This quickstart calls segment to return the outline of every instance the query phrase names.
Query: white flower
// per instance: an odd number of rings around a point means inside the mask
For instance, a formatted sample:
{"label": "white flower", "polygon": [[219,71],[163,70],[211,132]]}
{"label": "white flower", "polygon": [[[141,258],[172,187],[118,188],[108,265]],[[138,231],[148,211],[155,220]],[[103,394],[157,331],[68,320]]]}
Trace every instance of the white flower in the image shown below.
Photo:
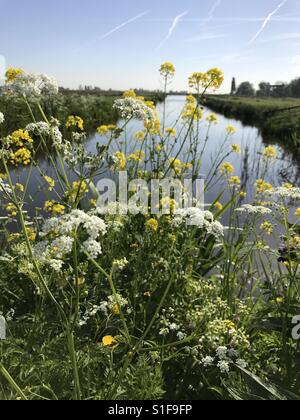
{"label": "white flower", "polygon": [[214,361],[214,358],[209,356],[206,357],[202,359],[202,363],[204,367],[208,367],[212,365],[213,365]]}
{"label": "white flower", "polygon": [[26,97],[37,98],[43,95],[51,96],[57,94],[59,90],[57,80],[44,74],[23,73],[16,76],[12,83],[10,83],[5,87],[9,92],[18,94],[22,95]]}
{"label": "white flower", "polygon": [[178,227],[184,224],[188,226],[195,226],[201,229],[205,229],[209,235],[212,235],[218,239],[224,235],[224,227],[218,221],[214,221],[214,217],[212,213],[207,211],[204,211],[196,207],[192,207],[187,209],[178,209],[175,213],[174,218],[172,224],[174,227]]}
{"label": "white flower", "polygon": [[85,241],[82,246],[84,251],[88,253],[90,259],[96,259],[100,254],[101,256],[102,252],[101,244],[97,242],[97,241],[93,239],[88,239],[90,240]]}
{"label": "white flower", "polygon": [[124,258],[120,260],[114,260],[113,263],[113,269],[116,270],[123,271],[125,269],[129,262],[128,261],[126,258]]}
{"label": "white flower", "polygon": [[4,115],[1,111],[0,113],[0,124],[2,124],[5,120]]}
{"label": "white flower", "polygon": [[219,359],[222,360],[227,359],[227,354],[228,350],[227,347],[223,346],[220,347],[216,350],[216,354]]}
{"label": "white flower", "polygon": [[223,374],[225,373],[229,373],[230,369],[230,367],[229,362],[223,360],[219,362],[217,366]]}
{"label": "white flower", "polygon": [[273,212],[269,209],[265,207],[261,206],[255,206],[248,204],[246,204],[242,206],[242,207],[235,210],[237,212],[250,214],[248,215],[267,215],[272,213]]}
{"label": "white flower", "polygon": [[247,363],[246,361],[242,359],[238,359],[236,362],[237,365],[243,369],[246,369],[247,367]]}
{"label": "white flower", "polygon": [[123,118],[127,120],[131,119],[135,119],[145,121],[154,121],[155,117],[154,111],[150,108],[141,100],[133,98],[125,98],[121,99],[117,99],[114,103],[113,108],[118,110]]}
{"label": "white flower", "polygon": [[56,259],[60,259],[67,255],[72,251],[74,242],[74,239],[67,236],[62,236],[53,241],[50,247],[51,253],[55,258]]}
{"label": "white flower", "polygon": [[293,188],[279,187],[271,190],[266,193],[268,196],[276,198],[277,197],[283,199],[287,199],[295,201],[300,201],[300,188]]}
{"label": "white flower", "polygon": [[53,259],[49,261],[49,264],[52,269],[57,272],[60,272],[62,268],[63,264],[63,261],[61,260]]}

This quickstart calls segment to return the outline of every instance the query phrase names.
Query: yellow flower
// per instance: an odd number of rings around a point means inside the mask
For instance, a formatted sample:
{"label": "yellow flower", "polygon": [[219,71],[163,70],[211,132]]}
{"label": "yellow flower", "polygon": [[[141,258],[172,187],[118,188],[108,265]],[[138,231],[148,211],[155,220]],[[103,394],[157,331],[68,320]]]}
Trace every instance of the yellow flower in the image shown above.
{"label": "yellow flower", "polygon": [[137,131],[139,132],[136,132],[134,136],[136,140],[140,141],[144,141],[146,137],[146,132],[142,131]]}
{"label": "yellow flower", "polygon": [[182,119],[185,120],[192,119],[192,118],[196,121],[198,121],[202,119],[203,115],[203,108],[197,105],[197,101],[192,95],[188,95],[186,99],[186,103],[183,110],[182,115]]}
{"label": "yellow flower", "polygon": [[129,91],[125,91],[122,96],[124,97],[122,98],[136,98],[137,96],[134,90],[127,90]]}
{"label": "yellow flower", "polygon": [[177,131],[173,128],[168,128],[167,127],[166,132],[167,135],[172,137],[176,137],[177,133]]}
{"label": "yellow flower", "polygon": [[117,171],[121,171],[125,169],[126,169],[126,165],[127,161],[126,157],[124,153],[120,151],[117,151],[112,155],[114,160],[115,160],[115,167]]}
{"label": "yellow flower", "polygon": [[153,219],[149,219],[146,223],[145,226],[154,232],[157,232],[158,230],[159,225],[157,220],[152,218]]}
{"label": "yellow flower", "polygon": [[105,336],[104,338],[103,336],[102,342],[105,347],[112,347],[117,345],[118,343],[117,339],[115,337],[111,336]]}
{"label": "yellow flower", "polygon": [[44,210],[50,213],[54,216],[63,215],[65,212],[65,206],[58,203],[52,200],[48,201],[46,201],[44,205]]}
{"label": "yellow flower", "polygon": [[78,278],[74,278],[74,285],[75,287],[79,286],[83,286],[85,283],[85,278],[81,277],[76,277]]}
{"label": "yellow flower", "polygon": [[68,128],[73,127],[78,127],[82,132],[84,129],[84,122],[82,118],[78,116],[72,116],[74,115],[67,117],[66,127]]}
{"label": "yellow flower", "polygon": [[7,175],[3,173],[0,173],[0,179],[4,181],[5,180],[7,179]]}
{"label": "yellow flower", "polygon": [[241,181],[239,177],[238,176],[235,176],[231,177],[228,181],[229,185],[233,187],[236,187],[240,185],[241,183]]}
{"label": "yellow flower", "polygon": [[174,170],[174,171],[177,175],[181,174],[183,166],[182,167],[182,162],[178,159],[175,158],[171,158],[169,161],[170,168]]}
{"label": "yellow flower", "polygon": [[233,174],[235,170],[234,166],[230,163],[228,162],[226,162],[222,164],[220,168],[221,173],[225,174],[226,175]]}
{"label": "yellow flower", "polygon": [[15,146],[19,147],[23,147],[25,142],[31,144],[33,143],[33,139],[32,139],[27,131],[21,129],[14,131],[9,137],[9,139]]}
{"label": "yellow flower", "polygon": [[293,189],[293,185],[289,183],[286,183],[282,185],[282,187],[290,190]]}
{"label": "yellow flower", "polygon": [[121,310],[119,305],[118,304],[114,304],[111,309],[112,309],[113,314],[119,316],[121,314]]}
{"label": "yellow flower", "polygon": [[48,176],[44,176],[44,179],[47,183],[49,187],[48,186],[49,191],[52,191],[53,190],[55,186],[55,182],[52,178]]}
{"label": "yellow flower", "polygon": [[256,181],[257,193],[259,194],[263,194],[265,192],[270,191],[274,188],[273,187],[270,183],[268,183],[261,179],[260,179]]}
{"label": "yellow flower", "polygon": [[19,191],[24,192],[24,186],[22,184],[18,183],[17,182],[15,186]]}
{"label": "yellow flower", "polygon": [[31,151],[27,149],[24,147],[22,147],[15,152],[11,152],[10,156],[9,157],[10,162],[14,165],[22,164],[25,165],[29,165],[31,161]]}
{"label": "yellow flower", "polygon": [[273,232],[273,225],[269,222],[264,222],[261,226],[260,228],[268,235],[271,235]]}
{"label": "yellow flower", "polygon": [[173,77],[175,75],[176,69],[175,71],[175,66],[170,62],[165,62],[165,63],[161,65],[160,70],[160,74],[164,77]]}
{"label": "yellow flower", "polygon": [[300,220],[300,208],[298,208],[295,212],[294,214],[297,219]]}
{"label": "yellow flower", "polygon": [[237,129],[232,125],[228,125],[226,128],[226,130],[229,136],[230,135],[234,135],[237,131]]}
{"label": "yellow flower", "polygon": [[224,80],[224,76],[223,72],[219,69],[218,68],[214,68],[205,73],[199,72],[197,72],[193,73],[189,78],[189,84],[190,88],[194,88],[199,94],[201,89],[206,89],[210,88],[215,90],[220,88]]}
{"label": "yellow flower", "polygon": [[241,199],[243,199],[247,197],[247,193],[243,191],[241,191],[240,194],[239,193]]}
{"label": "yellow flower", "polygon": [[24,70],[20,69],[21,68],[17,68],[9,67],[5,74],[6,82],[7,83],[13,83],[17,76],[24,74]]}
{"label": "yellow flower", "polygon": [[262,153],[264,158],[267,159],[275,160],[277,156],[277,151],[274,147],[270,146],[264,149]]}
{"label": "yellow flower", "polygon": [[222,211],[223,209],[223,205],[219,202],[217,201],[214,205],[214,207],[217,209],[215,210]]}
{"label": "yellow flower", "polygon": [[149,133],[149,134],[154,135],[160,135],[161,131],[161,124],[157,116],[156,117],[154,121],[146,121],[144,122],[144,126]]}
{"label": "yellow flower", "polygon": [[33,228],[26,228],[26,230],[29,241],[34,242],[36,240],[36,236],[37,236]]}
{"label": "yellow flower", "polygon": [[216,124],[218,123],[218,119],[216,115],[213,113],[212,113],[206,118],[206,122],[207,121],[211,124]]}
{"label": "yellow flower", "polygon": [[67,197],[68,201],[68,202],[74,204],[77,200],[77,202],[84,198],[85,196],[89,191],[87,184],[82,180],[80,181],[76,181],[72,183],[72,186],[70,190],[66,192],[65,196]]}
{"label": "yellow flower", "polygon": [[5,207],[5,208],[9,215],[14,217],[15,216],[18,214],[18,210],[16,206],[12,203],[8,203]]}
{"label": "yellow flower", "polygon": [[231,147],[232,152],[235,153],[239,154],[241,153],[241,149],[239,145],[237,144],[232,144]]}
{"label": "yellow flower", "polygon": [[109,129],[107,125],[101,125],[103,126],[99,126],[97,129],[97,132],[102,136],[106,135],[109,131]]}

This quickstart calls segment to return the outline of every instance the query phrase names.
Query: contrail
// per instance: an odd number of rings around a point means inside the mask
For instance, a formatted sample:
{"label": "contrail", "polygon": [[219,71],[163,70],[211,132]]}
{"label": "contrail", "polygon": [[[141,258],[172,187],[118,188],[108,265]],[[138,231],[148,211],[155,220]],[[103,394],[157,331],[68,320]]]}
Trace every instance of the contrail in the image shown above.
{"label": "contrail", "polygon": [[74,52],[77,53],[79,52],[86,47],[98,41],[104,40],[113,34],[121,29],[137,20],[141,19],[141,18],[150,13],[150,10],[146,10],[148,11],[143,12],[136,16],[128,20],[117,26],[108,32],[95,39],[94,39],[87,43],[78,47]]}
{"label": "contrail", "polygon": [[186,11],[181,14],[175,17],[170,28],[169,29],[168,33],[165,39],[158,45],[157,49],[160,49],[167,40],[171,37],[177,26],[183,17],[187,15],[189,12],[190,11]]}
{"label": "contrail", "polygon": [[278,11],[286,4],[288,0],[285,0],[279,4],[276,8],[276,9],[271,12],[266,18],[263,23],[262,27],[259,30],[249,42],[249,45],[251,45],[261,34],[262,33],[269,22]]}
{"label": "contrail", "polygon": [[124,27],[137,20],[150,13],[150,10],[148,10],[132,18],[117,26],[108,32],[104,34],[100,37],[97,39],[102,40],[108,37],[114,33],[118,31]]}
{"label": "contrail", "polygon": [[212,8],[209,13],[207,20],[209,22],[214,18],[214,14],[217,9],[221,4],[221,1],[223,0],[217,0],[212,7]]}

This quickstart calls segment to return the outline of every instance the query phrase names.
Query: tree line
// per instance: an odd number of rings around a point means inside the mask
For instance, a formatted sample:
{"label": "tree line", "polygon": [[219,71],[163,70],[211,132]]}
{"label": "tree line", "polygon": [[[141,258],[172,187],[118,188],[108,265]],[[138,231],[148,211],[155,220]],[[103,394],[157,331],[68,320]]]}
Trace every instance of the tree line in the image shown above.
{"label": "tree line", "polygon": [[235,78],[233,78],[231,88],[231,95],[241,96],[248,97],[255,97],[253,96],[262,97],[289,97],[300,98],[300,78],[296,78],[289,83],[282,82],[278,82],[274,84],[267,82],[263,81],[259,83],[259,89],[256,90],[253,84],[248,81],[242,82],[238,87]]}

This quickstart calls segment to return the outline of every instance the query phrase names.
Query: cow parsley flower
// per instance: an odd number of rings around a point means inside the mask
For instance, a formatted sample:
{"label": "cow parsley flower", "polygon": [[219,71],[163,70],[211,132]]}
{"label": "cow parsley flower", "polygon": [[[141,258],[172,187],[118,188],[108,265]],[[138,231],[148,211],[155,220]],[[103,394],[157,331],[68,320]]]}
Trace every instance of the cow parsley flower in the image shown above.
{"label": "cow parsley flower", "polygon": [[36,98],[44,95],[51,96],[55,95],[59,92],[57,80],[44,74],[36,74],[23,72],[16,75],[12,80],[7,82],[6,88],[9,92],[21,95],[25,97]]}
{"label": "cow parsley flower", "polygon": [[5,120],[4,115],[1,111],[0,113],[0,124],[2,124]]}
{"label": "cow parsley flower", "polygon": [[196,207],[192,207],[187,209],[178,209],[175,214],[172,224],[174,227],[178,227],[184,224],[188,226],[195,226],[201,229],[205,229],[209,235],[213,235],[217,239],[221,238],[224,234],[224,228],[220,222],[215,221],[212,213],[208,211],[204,211]]}
{"label": "cow parsley flower", "polygon": [[98,256],[102,254],[102,248],[100,243],[93,239],[89,239],[83,243],[82,246],[83,250],[89,254],[89,259],[97,259]]}
{"label": "cow parsley flower", "polygon": [[155,121],[155,113],[142,99],[132,98],[128,97],[128,98],[117,99],[114,103],[113,108],[120,112],[122,118],[126,120],[135,119],[143,121]]}
{"label": "cow parsley flower", "polygon": [[206,356],[208,357],[203,358],[201,362],[202,362],[203,366],[206,367],[212,366],[214,362],[214,358],[210,356]]}
{"label": "cow parsley flower", "polygon": [[224,373],[229,373],[230,369],[230,367],[229,362],[223,360],[219,362],[217,366],[220,369],[221,373],[226,374]]}
{"label": "cow parsley flower", "polygon": [[255,206],[248,204],[246,204],[241,207],[236,209],[235,211],[238,212],[242,213],[246,213],[250,215],[267,215],[272,213],[273,212],[269,209],[265,207],[261,206]]}

